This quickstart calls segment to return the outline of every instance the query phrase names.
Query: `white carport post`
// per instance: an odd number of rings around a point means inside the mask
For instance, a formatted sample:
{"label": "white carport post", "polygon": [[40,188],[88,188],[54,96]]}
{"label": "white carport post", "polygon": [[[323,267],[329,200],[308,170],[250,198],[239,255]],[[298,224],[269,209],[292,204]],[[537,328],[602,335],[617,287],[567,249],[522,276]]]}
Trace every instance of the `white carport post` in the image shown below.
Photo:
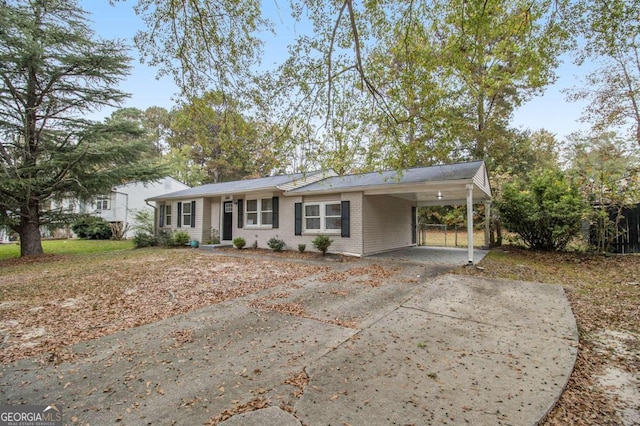
{"label": "white carport post", "polygon": [[468,244],[468,264],[472,266],[474,258],[473,237],[473,184],[466,184],[467,194],[466,198],[467,204],[467,222]]}

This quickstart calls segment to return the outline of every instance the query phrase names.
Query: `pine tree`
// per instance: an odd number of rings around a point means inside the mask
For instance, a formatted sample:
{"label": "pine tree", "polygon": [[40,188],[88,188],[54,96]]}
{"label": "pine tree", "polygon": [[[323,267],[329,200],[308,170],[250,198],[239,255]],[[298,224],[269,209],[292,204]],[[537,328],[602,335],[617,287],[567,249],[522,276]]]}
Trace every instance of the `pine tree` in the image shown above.
{"label": "pine tree", "polygon": [[0,176],[0,225],[8,226],[20,235],[22,256],[42,253],[40,226],[65,218],[64,212],[47,210],[51,200],[70,197],[83,201],[110,190],[114,185],[131,180],[147,181],[157,179],[161,171],[151,163],[138,160],[150,147],[143,139],[129,137],[140,131],[128,123],[94,123],[83,116],[105,106],[116,106],[128,96],[115,88],[129,70],[127,50],[121,42],[97,39],[89,28],[86,14],[74,0],[9,0],[0,5]]}

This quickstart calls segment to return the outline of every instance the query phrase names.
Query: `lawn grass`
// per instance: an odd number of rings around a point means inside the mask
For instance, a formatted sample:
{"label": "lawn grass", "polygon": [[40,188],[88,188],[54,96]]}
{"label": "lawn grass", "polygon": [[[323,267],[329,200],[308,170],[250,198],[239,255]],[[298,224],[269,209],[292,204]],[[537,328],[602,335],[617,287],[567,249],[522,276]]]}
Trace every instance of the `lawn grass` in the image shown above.
{"label": "lawn grass", "polygon": [[[132,240],[119,241],[105,240],[64,239],[66,240],[43,240],[42,245],[45,254],[66,255],[75,255],[103,253],[121,250],[131,250],[134,246]],[[15,258],[20,257],[20,246],[16,243],[0,244],[0,260]]]}

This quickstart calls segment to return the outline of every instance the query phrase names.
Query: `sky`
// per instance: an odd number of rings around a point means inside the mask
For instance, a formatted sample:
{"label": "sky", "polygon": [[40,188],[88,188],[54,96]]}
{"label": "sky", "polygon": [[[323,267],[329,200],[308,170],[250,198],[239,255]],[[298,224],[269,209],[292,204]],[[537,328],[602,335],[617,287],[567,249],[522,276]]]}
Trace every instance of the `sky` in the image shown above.
{"label": "sky", "polygon": [[[131,74],[122,82],[120,89],[132,95],[122,107],[135,107],[143,110],[152,106],[160,106],[169,109],[175,104],[174,98],[178,91],[171,77],[156,78],[157,69],[141,63],[139,54],[133,45],[133,38],[137,30],[144,28],[144,23],[133,11],[134,0],[121,1],[110,7],[108,0],[81,0],[80,5],[90,14],[89,18],[93,21],[92,28],[98,36],[109,39],[118,38],[123,40],[132,47],[130,54],[134,59],[132,63],[133,68]],[[513,127],[532,130],[545,129],[555,134],[560,139],[575,131],[588,129],[587,125],[579,121],[584,104],[567,101],[563,90],[579,85],[584,74],[584,70],[572,64],[570,58],[565,57],[557,72],[558,78],[555,84],[546,88],[543,95],[535,97],[517,110],[514,115],[512,122]],[[283,53],[283,43],[272,43],[271,47],[266,44],[264,57],[274,57]],[[279,25],[288,25],[285,12],[274,10],[272,14]],[[113,110],[105,109],[88,117],[99,121],[110,114]]]}

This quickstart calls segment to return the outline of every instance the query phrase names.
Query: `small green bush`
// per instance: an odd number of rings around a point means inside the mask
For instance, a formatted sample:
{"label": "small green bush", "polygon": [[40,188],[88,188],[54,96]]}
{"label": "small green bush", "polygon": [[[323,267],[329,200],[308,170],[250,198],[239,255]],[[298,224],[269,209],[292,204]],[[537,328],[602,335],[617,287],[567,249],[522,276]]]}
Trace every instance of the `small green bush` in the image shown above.
{"label": "small green bush", "polygon": [[244,238],[240,237],[235,237],[232,242],[235,247],[239,249],[243,249],[246,244],[246,240]]}
{"label": "small green bush", "polygon": [[187,232],[183,231],[175,231],[173,234],[173,240],[174,246],[183,246],[188,244],[190,240],[190,236]]}
{"label": "small green bush", "polygon": [[312,242],[314,246],[317,250],[321,251],[324,256],[332,242],[334,241],[327,236],[321,234],[317,236],[316,237]]}
{"label": "small green bush", "polygon": [[141,248],[154,246],[158,245],[158,241],[153,235],[143,232],[137,232],[133,239],[135,249],[136,248]]}
{"label": "small green bush", "polygon": [[173,232],[167,230],[163,230],[159,232],[158,239],[158,245],[162,246],[163,247],[173,247],[174,245],[174,241]]}
{"label": "small green bush", "polygon": [[76,220],[71,226],[73,231],[79,238],[86,239],[106,240],[112,238],[112,230],[110,224],[100,217],[92,216],[85,216]]}
{"label": "small green bush", "polygon": [[274,251],[278,252],[282,251],[285,246],[285,242],[281,239],[277,238],[277,236],[270,239],[269,239],[267,243],[268,247],[272,249]]}
{"label": "small green bush", "polygon": [[306,244],[298,244],[298,248],[299,252],[303,253],[306,249]]}

